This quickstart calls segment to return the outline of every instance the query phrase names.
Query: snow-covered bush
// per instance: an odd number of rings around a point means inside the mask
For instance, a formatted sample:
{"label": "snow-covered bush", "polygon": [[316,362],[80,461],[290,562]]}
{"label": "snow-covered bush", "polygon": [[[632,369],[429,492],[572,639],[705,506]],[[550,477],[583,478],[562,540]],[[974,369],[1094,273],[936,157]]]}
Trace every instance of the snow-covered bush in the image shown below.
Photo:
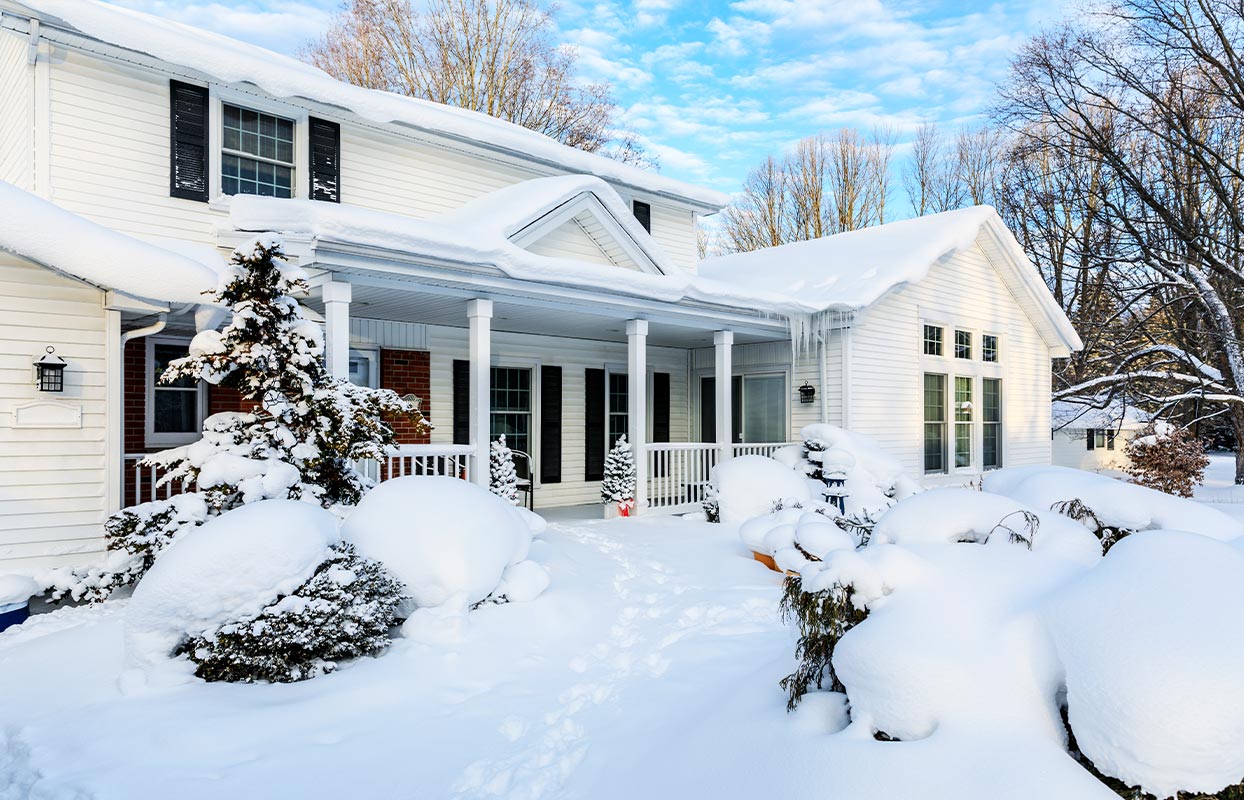
{"label": "snow-covered bush", "polygon": [[1204,472],[1209,463],[1203,444],[1188,430],[1162,421],[1153,421],[1127,444],[1125,451],[1129,461],[1125,471],[1134,483],[1181,497],[1192,497],[1194,487],[1203,482]]}
{"label": "snow-covered bush", "polygon": [[1081,751],[1100,772],[1161,799],[1182,792],[1217,796],[1220,790],[1244,781],[1244,621],[1244,553],[1202,536],[1185,532],[1149,531],[1131,535],[1113,547],[1101,563],[1055,595],[1045,613],[1065,675],[1068,722]]}
{"label": "snow-covered bush", "polygon": [[235,388],[252,409],[246,413],[220,413],[205,419],[200,441],[147,456],[142,465],[163,469],[160,485],[194,484],[195,490],[167,504],[154,503],[123,510],[106,522],[108,552],[102,564],[84,569],[55,571],[50,577],[54,600],[66,597],[97,601],[140,578],[163,549],[183,532],[235,507],[268,499],[299,499],[328,508],[356,503],[370,484],[352,465],[357,460],[382,458],[395,439],[387,418],[409,418],[420,432],[430,428],[417,409],[392,391],[361,387],[330,377],[323,360],[323,337],[318,325],[306,317],[294,295],[308,289],[304,272],[285,263],[278,239],[262,239],[235,252],[231,267],[223,274],[213,300],[233,313],[224,329],[202,331],[193,338],[187,357],[172,362],[159,378],[166,382],[187,378]]}
{"label": "snow-covered bush", "polygon": [[624,434],[617,441],[606,457],[603,470],[603,477],[601,485],[601,503],[606,504],[623,504],[635,500],[636,470],[632,450]]}
{"label": "snow-covered bush", "polygon": [[351,545],[337,544],[306,582],[253,615],[230,621],[207,633],[184,641],[178,650],[196,664],[195,675],[207,681],[249,682],[289,682],[308,679],[333,671],[339,662],[380,653],[390,644],[389,635],[402,594],[402,585],[387,574],[381,564],[359,557]]}
{"label": "snow-covered bush", "polygon": [[769,512],[775,503],[810,505],[812,501],[812,492],[807,478],[772,458],[756,455],[748,455],[729,459],[713,467],[710,474],[710,482],[717,504],[719,521],[726,524],[736,524]]}
{"label": "snow-covered bush", "polygon": [[899,460],[885,452],[873,438],[832,425],[819,423],[806,426],[801,430],[802,448],[799,459],[792,465],[812,479],[827,487],[832,483],[841,483],[845,498],[844,515],[865,518],[877,515],[900,499],[919,490],[919,484],[906,475]]}
{"label": "snow-covered bush", "polygon": [[489,488],[491,492],[512,505],[517,505],[519,501],[518,488],[518,479],[511,450],[506,443],[504,433],[499,438],[490,444],[490,475]]}
{"label": "snow-covered bush", "polygon": [[799,665],[794,672],[781,680],[780,685],[788,694],[787,710],[793,710],[811,688],[822,689],[827,685],[831,691],[843,692],[845,688],[834,673],[832,663],[834,649],[844,634],[867,617],[867,611],[856,606],[853,601],[851,588],[839,584],[814,592],[804,592],[799,576],[786,577],[780,609],[783,621],[788,624],[793,621],[797,627],[798,635],[795,655]]}
{"label": "snow-covered bush", "polygon": [[405,587],[406,593],[418,608],[445,606],[465,609],[497,594],[503,583],[507,601],[531,600],[547,586],[547,576],[537,563],[525,566],[532,534],[526,513],[471,482],[440,476],[405,476],[383,482],[365,496],[342,525],[342,536],[364,557],[381,561]]}
{"label": "snow-covered bush", "polygon": [[127,656],[132,666],[147,668],[160,666],[188,640],[210,634],[226,624],[258,615],[265,607],[302,586],[333,553],[332,547],[339,542],[337,517],[316,505],[290,500],[269,500],[243,506],[215,517],[200,526],[181,533],[166,547],[135,587],[129,606],[125,610],[125,636]]}

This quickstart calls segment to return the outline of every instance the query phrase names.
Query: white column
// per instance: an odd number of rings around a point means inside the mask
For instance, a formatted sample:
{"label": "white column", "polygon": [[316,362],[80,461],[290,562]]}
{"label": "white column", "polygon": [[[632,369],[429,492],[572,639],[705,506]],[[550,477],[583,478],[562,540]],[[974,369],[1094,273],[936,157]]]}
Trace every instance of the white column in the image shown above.
{"label": "white column", "polygon": [[646,341],[649,323],[645,320],[628,320],[626,327],[628,342],[628,437],[632,447],[636,471],[635,502],[635,513],[641,513],[647,508],[647,494],[647,409],[646,405],[647,391]]}
{"label": "white column", "polygon": [[716,426],[716,441],[720,449],[719,462],[727,460],[733,456],[732,417],[732,353],[733,331],[716,331],[714,335],[715,356]]}
{"label": "white column", "polygon": [[325,308],[325,344],[327,368],[333,377],[348,380],[349,376],[349,344],[350,336],[349,307],[352,297],[352,284],[341,282],[329,282],[322,285],[322,296]]}
{"label": "white column", "polygon": [[473,299],[466,304],[469,323],[469,357],[470,369],[469,392],[469,441],[473,449],[472,480],[477,484],[485,487],[489,485],[490,425],[490,381],[491,359],[490,322],[493,315],[493,302],[487,299]]}

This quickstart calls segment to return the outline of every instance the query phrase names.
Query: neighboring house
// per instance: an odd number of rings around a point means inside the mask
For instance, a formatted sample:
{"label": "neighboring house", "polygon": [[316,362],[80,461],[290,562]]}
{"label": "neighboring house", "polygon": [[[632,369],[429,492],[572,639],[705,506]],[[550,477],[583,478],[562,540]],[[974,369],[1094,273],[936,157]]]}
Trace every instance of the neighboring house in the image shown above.
{"label": "neighboring house", "polygon": [[1149,423],[1149,415],[1133,407],[1115,401],[1102,408],[1056,400],[1052,405],[1051,431],[1053,460],[1056,465],[1092,471],[1122,471],[1131,463],[1125,452],[1127,444]]}
{"label": "neighboring house", "polygon": [[[813,421],[843,424],[873,435],[931,481],[961,482],[995,466],[1049,462],[1049,360],[1079,346],[1079,340],[992,209],[973,209],[696,265],[696,219],[722,209],[726,196],[566,147],[536,133],[470,112],[341,84],[306,65],[233,40],[90,0],[0,0],[0,182],[0,217],[19,206],[29,211],[25,224],[0,225],[0,249],[6,251],[0,303],[34,317],[17,325],[0,320],[0,345],[8,360],[0,373],[0,558],[29,566],[89,558],[102,548],[99,524],[111,509],[153,497],[152,475],[135,467],[142,453],[194,440],[206,415],[242,407],[227,389],[156,383],[163,363],[182,354],[195,330],[220,321],[197,297],[214,286],[219,258],[258,232],[281,233],[289,255],[313,276],[307,307],[324,323],[329,367],[339,377],[418,396],[435,429],[426,441],[399,429],[402,451],[383,465],[366,465],[378,475],[437,472],[487,480],[488,440],[499,434],[533,458],[536,508],[597,502],[606,451],[625,432],[637,452],[638,507],[652,512],[692,508],[701,500],[711,464],[737,454],[773,452]],[[33,363],[50,345],[67,360],[65,393],[36,391]],[[64,409],[25,416],[26,430],[16,423],[28,403]]]}

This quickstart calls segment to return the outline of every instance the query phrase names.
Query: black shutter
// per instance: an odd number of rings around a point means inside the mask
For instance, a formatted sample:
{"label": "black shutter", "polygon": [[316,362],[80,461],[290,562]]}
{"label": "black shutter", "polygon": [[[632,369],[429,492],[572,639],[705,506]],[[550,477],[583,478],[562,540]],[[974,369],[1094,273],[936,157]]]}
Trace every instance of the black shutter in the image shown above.
{"label": "black shutter", "polygon": [[1112,429],[1107,432],[1107,450],[1114,450],[1115,448],[1116,431]]}
{"label": "black shutter", "polygon": [[310,172],[309,197],[314,200],[340,203],[340,124],[311,117],[308,121],[309,135],[309,154]]}
{"label": "black shutter", "polygon": [[452,386],[453,440],[454,444],[470,444],[469,397],[470,371],[470,362],[465,360],[453,360]]}
{"label": "black shutter", "polygon": [[541,413],[540,436],[540,475],[542,483],[561,483],[562,421],[562,368],[558,366],[540,366],[540,399]]}
{"label": "black shutter", "polygon": [[170,193],[172,197],[204,202],[208,201],[208,88],[170,80]]}
{"label": "black shutter", "polygon": [[633,213],[635,217],[646,231],[651,233],[651,207],[648,203],[637,200],[633,202]]}
{"label": "black shutter", "polygon": [[585,406],[585,481],[602,481],[606,451],[606,381],[604,369],[586,369],[584,398]]}
{"label": "black shutter", "polygon": [[701,435],[701,441],[705,443],[716,443],[716,436],[715,387],[715,379],[711,377],[703,377],[701,381],[700,413]]}
{"label": "black shutter", "polygon": [[732,442],[742,442],[743,396],[743,376],[732,376],[732,391],[731,410],[732,414],[731,427]]}
{"label": "black shutter", "polygon": [[1086,434],[1087,450],[1091,450],[1095,449],[1094,435],[1095,433],[1094,429],[1087,429]]}
{"label": "black shutter", "polygon": [[670,373],[653,372],[652,425],[652,442],[662,443],[670,441]]}

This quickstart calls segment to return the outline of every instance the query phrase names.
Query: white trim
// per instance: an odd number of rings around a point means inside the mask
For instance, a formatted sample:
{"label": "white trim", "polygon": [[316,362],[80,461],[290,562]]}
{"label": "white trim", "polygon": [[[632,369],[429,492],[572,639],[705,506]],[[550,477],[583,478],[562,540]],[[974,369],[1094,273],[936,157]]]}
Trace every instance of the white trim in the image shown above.
{"label": "white trim", "polygon": [[154,431],[155,407],[154,362],[154,346],[158,343],[188,346],[190,341],[189,337],[165,336],[149,336],[144,339],[145,354],[144,375],[145,388],[144,435],[144,442],[147,447],[172,447],[192,443],[201,437],[203,421],[206,417],[207,405],[207,385],[202,381],[198,382],[196,393],[196,426],[194,432],[182,433],[158,433]]}
{"label": "white trim", "polygon": [[530,397],[531,407],[529,412],[531,428],[528,435],[530,445],[527,453],[531,460],[532,475],[531,480],[534,488],[539,488],[540,458],[542,413],[541,398],[541,371],[543,364],[541,359],[493,355],[491,359],[489,381],[489,431],[488,436],[491,444],[491,417],[494,412],[491,403],[491,368],[499,368],[527,370],[530,374]]}
{"label": "white trim", "polygon": [[304,108],[242,91],[216,83],[208,83],[209,105],[208,149],[209,201],[214,208],[227,208],[231,196],[222,193],[223,105],[227,104],[283,118],[294,122],[294,172],[292,182],[292,195],[294,199],[306,198],[305,186],[309,173],[309,144],[305,141],[309,134],[309,112]]}
{"label": "white trim", "polygon": [[521,229],[509,237],[511,242],[520,247],[528,248],[585,212],[589,214],[601,224],[641,272],[662,275],[670,272],[644,244],[635,239],[600,200],[592,192],[585,192],[526,223]]}
{"label": "white trim", "polygon": [[105,450],[105,512],[110,515],[120,509],[122,501],[122,473],[124,469],[124,443],[123,439],[125,406],[124,401],[124,347],[122,341],[121,312],[112,310],[105,310],[105,367],[106,371],[105,406],[106,411]]}

